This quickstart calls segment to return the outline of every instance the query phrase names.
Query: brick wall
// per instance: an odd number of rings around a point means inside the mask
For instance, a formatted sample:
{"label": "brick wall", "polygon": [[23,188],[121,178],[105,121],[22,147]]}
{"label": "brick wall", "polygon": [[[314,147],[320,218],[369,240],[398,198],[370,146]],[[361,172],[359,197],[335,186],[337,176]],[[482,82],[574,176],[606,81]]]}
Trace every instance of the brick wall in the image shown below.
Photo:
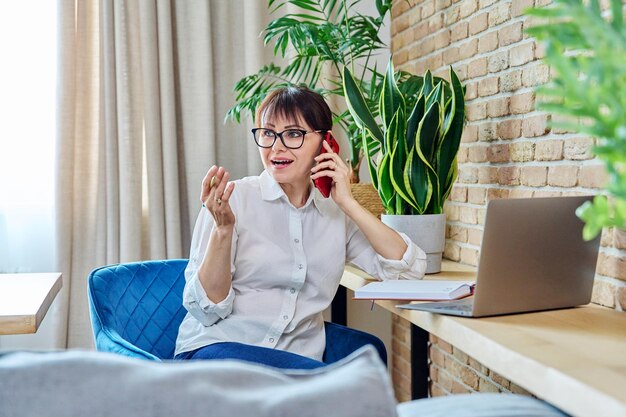
{"label": "brick wall", "polygon": [[[543,48],[523,32],[533,21],[522,14],[526,8],[546,5],[550,0],[396,0],[392,9],[391,48],[395,67],[421,75],[427,69],[440,76],[447,77],[447,68],[451,64],[466,87],[467,121],[458,158],[459,176],[445,209],[448,221],[445,258],[473,265],[477,264],[487,203],[490,199],[570,195],[596,193],[604,186],[606,175],[600,162],[594,159],[591,148],[594,142],[592,138],[548,127],[551,115],[535,110],[535,88],[549,79],[549,68],[541,62]],[[431,343],[431,395],[470,391],[521,391],[514,386],[443,341],[432,338]],[[618,230],[604,230],[592,301],[602,305],[621,310],[626,308],[626,232]],[[409,331],[407,321],[399,319],[394,322],[392,358],[393,374],[398,400],[410,399],[410,381],[405,371],[410,369],[406,338]]]}

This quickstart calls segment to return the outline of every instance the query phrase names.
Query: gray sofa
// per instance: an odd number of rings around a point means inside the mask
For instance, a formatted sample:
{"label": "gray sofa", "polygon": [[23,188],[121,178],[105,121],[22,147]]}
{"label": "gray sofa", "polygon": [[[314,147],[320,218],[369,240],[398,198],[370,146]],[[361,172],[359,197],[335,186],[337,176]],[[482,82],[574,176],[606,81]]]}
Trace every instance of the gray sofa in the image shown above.
{"label": "gray sofa", "polygon": [[47,353],[17,352],[0,355],[0,417],[72,417],[76,416],[97,417],[103,416],[162,417],[180,416],[191,417],[266,417],[296,416],[301,417],[333,416],[342,417],[469,417],[488,416],[563,417],[562,413],[543,402],[522,396],[498,394],[482,394],[445,397],[397,404],[387,371],[373,348],[366,347],[343,360],[324,368],[304,371],[281,370],[233,360],[174,362],[151,362],[102,352],[70,351]]}

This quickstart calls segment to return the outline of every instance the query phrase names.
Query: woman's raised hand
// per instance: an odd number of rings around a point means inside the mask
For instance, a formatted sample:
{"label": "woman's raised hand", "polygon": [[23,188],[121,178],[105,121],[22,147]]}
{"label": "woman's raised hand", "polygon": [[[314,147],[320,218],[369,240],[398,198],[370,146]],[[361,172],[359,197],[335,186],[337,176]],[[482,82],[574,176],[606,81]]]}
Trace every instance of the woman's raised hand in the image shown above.
{"label": "woman's raised hand", "polygon": [[234,189],[235,184],[228,181],[230,176],[224,167],[219,167],[214,165],[208,171],[202,182],[201,200],[205,208],[209,211],[218,227],[223,226],[234,226],[235,220],[234,214],[229,203],[229,199]]}
{"label": "woman's raised hand", "polygon": [[354,200],[351,192],[350,181],[351,170],[341,158],[338,154],[334,152],[326,140],[322,141],[325,152],[315,157],[316,164],[311,171],[312,173],[311,178],[316,179],[323,176],[329,176],[334,181],[331,189],[331,196],[337,205],[341,207]]}

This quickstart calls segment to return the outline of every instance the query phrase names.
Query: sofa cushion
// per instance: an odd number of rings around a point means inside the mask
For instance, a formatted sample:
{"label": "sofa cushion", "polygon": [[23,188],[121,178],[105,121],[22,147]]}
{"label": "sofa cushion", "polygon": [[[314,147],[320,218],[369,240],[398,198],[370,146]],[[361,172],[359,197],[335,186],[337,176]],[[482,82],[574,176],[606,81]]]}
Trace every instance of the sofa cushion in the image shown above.
{"label": "sofa cushion", "polygon": [[189,417],[238,416],[334,416],[375,417],[396,416],[395,408],[396,404],[387,372],[374,348],[367,346],[344,359],[326,367],[309,370],[284,370],[233,360],[190,361],[178,362],[151,362],[102,352],[74,351],[47,353],[18,352],[0,356],[0,415],[28,417],[53,416],[112,416],[159,417],[184,416]]}

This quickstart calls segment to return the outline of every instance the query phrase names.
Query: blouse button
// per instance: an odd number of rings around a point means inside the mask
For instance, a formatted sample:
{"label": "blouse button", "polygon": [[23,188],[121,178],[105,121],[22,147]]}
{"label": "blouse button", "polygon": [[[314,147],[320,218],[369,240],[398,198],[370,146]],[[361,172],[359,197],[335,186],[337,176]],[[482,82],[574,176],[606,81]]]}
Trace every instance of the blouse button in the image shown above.
{"label": "blouse button", "polygon": [[296,243],[299,243],[299,239],[295,238],[297,239],[294,239],[295,244]]}
{"label": "blouse button", "polygon": [[290,291],[291,294],[294,294],[296,290],[294,289],[296,288],[291,288]]}
{"label": "blouse button", "polygon": [[283,317],[284,320],[287,320],[288,318],[287,314],[286,316],[285,314]]}
{"label": "blouse button", "polygon": [[301,263],[298,267],[299,269],[303,269],[303,265]]}
{"label": "blouse button", "polygon": [[274,338],[269,338],[269,342],[272,343],[274,342]]}

